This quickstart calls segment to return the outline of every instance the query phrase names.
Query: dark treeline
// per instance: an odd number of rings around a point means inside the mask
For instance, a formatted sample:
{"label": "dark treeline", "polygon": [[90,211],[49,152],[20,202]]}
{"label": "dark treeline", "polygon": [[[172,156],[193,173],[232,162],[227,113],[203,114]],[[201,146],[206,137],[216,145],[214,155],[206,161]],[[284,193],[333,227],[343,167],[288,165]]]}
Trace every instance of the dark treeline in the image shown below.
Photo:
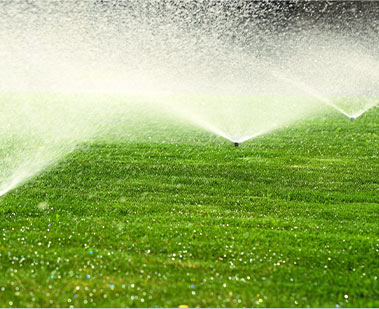
{"label": "dark treeline", "polygon": [[344,36],[348,36],[353,40],[364,40],[366,45],[371,46],[377,42],[379,37],[379,1],[263,1],[241,0],[107,0],[94,0],[95,6],[100,9],[116,10],[120,16],[136,14],[137,17],[153,21],[159,19],[161,24],[168,23],[174,24],[186,31],[195,27],[225,40],[234,42],[242,46],[259,46],[270,40],[271,35],[279,33],[284,38],[298,32],[309,31],[328,33],[337,33]]}
{"label": "dark treeline", "polygon": [[[248,18],[253,18],[262,21],[279,20],[278,26],[284,26],[296,20],[304,20],[308,19],[329,24],[330,23],[335,24],[339,22],[348,23],[359,23],[369,20],[373,21],[379,19],[379,1],[282,1],[263,1],[241,0],[150,0],[142,2],[145,7],[160,14],[164,14],[174,9],[178,12],[183,11],[189,13],[210,11],[216,7],[218,13],[224,11],[225,14],[238,12],[242,13],[241,17]],[[140,6],[142,1],[131,0],[95,0],[95,4],[100,4],[133,10],[136,5]]]}

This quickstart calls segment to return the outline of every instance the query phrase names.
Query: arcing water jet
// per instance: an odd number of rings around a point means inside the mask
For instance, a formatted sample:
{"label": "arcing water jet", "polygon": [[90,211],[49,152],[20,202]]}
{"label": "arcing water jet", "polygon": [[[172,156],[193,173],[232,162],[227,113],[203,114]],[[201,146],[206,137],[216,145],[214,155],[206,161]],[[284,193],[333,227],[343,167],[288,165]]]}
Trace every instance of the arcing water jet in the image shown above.
{"label": "arcing water jet", "polygon": [[[21,184],[66,155],[79,144],[89,142],[126,122],[134,123],[125,129],[136,135],[143,135],[141,127],[152,114],[164,127],[169,119],[181,120],[225,138],[236,144],[283,127],[317,113],[321,103],[337,110],[349,117],[359,117],[379,96],[377,82],[379,75],[378,24],[372,23],[379,11],[379,6],[368,2],[358,9],[351,3],[352,10],[339,10],[339,3],[327,3],[320,6],[316,3],[274,3],[229,0],[223,1],[208,0],[183,2],[165,0],[136,2],[95,0],[91,1],[46,1],[42,0],[24,1],[4,0],[0,6],[0,118],[0,189],[2,193]],[[339,11],[340,21],[326,19]],[[364,105],[360,97],[370,98]],[[344,104],[346,97],[355,98]],[[39,147],[45,147],[41,153]]]}

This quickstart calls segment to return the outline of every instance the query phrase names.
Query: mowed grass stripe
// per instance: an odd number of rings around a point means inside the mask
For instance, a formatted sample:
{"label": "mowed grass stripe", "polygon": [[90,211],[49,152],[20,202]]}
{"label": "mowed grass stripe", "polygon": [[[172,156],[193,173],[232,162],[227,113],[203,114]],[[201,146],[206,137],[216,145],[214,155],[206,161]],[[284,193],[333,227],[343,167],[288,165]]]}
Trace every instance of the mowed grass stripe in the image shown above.
{"label": "mowed grass stripe", "polygon": [[378,157],[378,110],[374,109],[353,123],[338,115],[299,123],[235,147],[230,142],[212,138],[206,133],[181,131],[180,143],[162,136],[162,142],[100,141],[81,145],[61,162],[0,199],[0,306],[35,307],[92,306],[175,307],[181,305],[209,307],[326,307],[378,307],[379,194],[378,185],[379,164]]}

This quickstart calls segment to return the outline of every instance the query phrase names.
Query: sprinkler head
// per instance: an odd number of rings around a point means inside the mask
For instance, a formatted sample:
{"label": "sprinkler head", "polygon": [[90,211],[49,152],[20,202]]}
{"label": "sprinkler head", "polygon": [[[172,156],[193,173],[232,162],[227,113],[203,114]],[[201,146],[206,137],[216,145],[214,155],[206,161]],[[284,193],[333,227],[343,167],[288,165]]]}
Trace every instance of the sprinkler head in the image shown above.
{"label": "sprinkler head", "polygon": [[237,147],[239,147],[239,143],[238,142],[234,142],[234,146]]}
{"label": "sprinkler head", "polygon": [[350,120],[353,121],[355,120],[355,117],[350,117]]}

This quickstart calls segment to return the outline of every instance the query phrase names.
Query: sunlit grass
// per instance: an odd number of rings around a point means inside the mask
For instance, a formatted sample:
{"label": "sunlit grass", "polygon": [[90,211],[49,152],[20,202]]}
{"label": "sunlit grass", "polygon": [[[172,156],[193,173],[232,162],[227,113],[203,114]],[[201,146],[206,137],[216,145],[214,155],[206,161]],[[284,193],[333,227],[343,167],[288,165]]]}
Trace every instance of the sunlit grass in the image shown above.
{"label": "sunlit grass", "polygon": [[165,137],[148,139],[150,132],[139,141],[102,140],[81,146],[57,165],[20,187],[0,198],[0,307],[93,307],[144,306],[177,307],[181,305],[208,307],[337,307],[378,307],[378,222],[379,216],[378,109],[373,109],[353,122],[337,114],[325,118],[319,117],[247,142],[236,148],[229,142],[198,131],[185,130],[170,133]]}

